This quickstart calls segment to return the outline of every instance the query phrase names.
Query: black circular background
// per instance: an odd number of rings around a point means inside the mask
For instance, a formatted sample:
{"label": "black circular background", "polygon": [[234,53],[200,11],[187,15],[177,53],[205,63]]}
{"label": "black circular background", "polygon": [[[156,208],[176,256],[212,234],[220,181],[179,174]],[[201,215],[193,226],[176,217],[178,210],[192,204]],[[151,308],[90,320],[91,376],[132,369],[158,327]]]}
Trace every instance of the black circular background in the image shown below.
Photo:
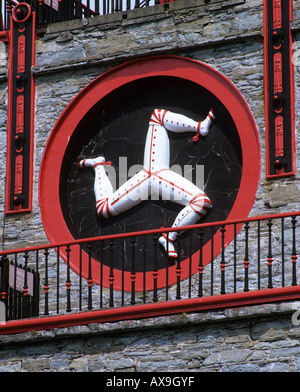
{"label": "black circular background", "polygon": [[[193,182],[195,183],[195,165],[204,165],[204,190],[212,202],[213,207],[200,222],[212,222],[226,219],[234,203],[239,187],[242,171],[242,156],[240,142],[236,127],[227,109],[214,95],[199,85],[181,78],[161,76],[143,78],[124,85],[104,97],[82,119],[73,133],[66,150],[61,169],[60,186],[60,199],[64,218],[71,233],[75,239],[154,229],[171,226],[182,206],[163,200],[147,200],[128,211],[108,219],[100,219],[96,213],[94,191],[94,170],[90,168],[79,169],[77,164],[81,159],[102,156],[111,161],[117,174],[116,184],[118,188],[119,170],[119,157],[127,157],[127,168],[137,164],[143,165],[144,145],[150,117],[154,108],[162,108],[186,115],[197,121],[203,120],[212,106],[216,112],[216,118],[207,137],[203,138],[197,143],[192,142],[193,133],[176,134],[169,131],[170,145],[170,165],[193,165]],[[150,271],[154,268],[165,268],[168,264],[165,254],[159,246],[155,247],[153,238],[135,237],[134,258],[132,256],[132,240],[116,240],[113,247],[108,241],[103,244],[93,244],[91,257],[109,266],[113,260],[113,267],[119,269],[123,266],[128,271]],[[190,237],[187,233],[181,234],[178,246],[180,260],[199,249],[199,233],[195,231]],[[204,243],[210,239],[213,232],[208,228],[204,233]]]}

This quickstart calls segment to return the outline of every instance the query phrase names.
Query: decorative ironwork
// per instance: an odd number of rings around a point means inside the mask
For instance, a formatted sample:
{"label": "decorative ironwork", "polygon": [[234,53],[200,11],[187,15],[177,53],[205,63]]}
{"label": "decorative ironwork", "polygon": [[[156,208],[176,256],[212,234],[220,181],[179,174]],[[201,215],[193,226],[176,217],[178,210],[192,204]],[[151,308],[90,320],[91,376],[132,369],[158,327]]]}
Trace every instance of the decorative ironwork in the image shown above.
{"label": "decorative ironwork", "polygon": [[18,259],[17,254],[14,255],[14,259],[10,261],[8,257],[5,256],[0,259],[0,300],[4,302],[6,306],[6,320],[23,319],[21,318],[35,317],[39,316],[39,290],[40,280],[38,271],[28,267],[29,252],[25,250],[23,256],[24,262],[23,266]]}
{"label": "decorative ironwork", "polygon": [[6,213],[13,213],[31,211],[32,205],[33,138],[33,126],[34,82],[31,72],[34,56],[34,31],[35,15],[27,3],[20,3],[13,8],[11,21],[10,41],[9,91],[8,118],[8,137],[7,146],[8,150],[7,159],[7,184],[6,207]]}
{"label": "decorative ironwork", "polygon": [[[185,227],[178,238],[178,257],[174,266],[178,279],[170,286],[167,273],[170,268],[167,255],[165,270],[157,269],[156,261],[158,250],[158,239],[163,230],[170,232],[175,228],[154,230],[78,240],[68,244],[54,244],[0,252],[0,286],[1,300],[7,304],[8,318],[53,316],[86,312],[108,309],[117,312],[121,308],[128,309],[128,313],[139,304],[145,305],[144,313],[155,304],[165,303],[165,313],[176,312],[177,302],[179,310],[181,301],[190,301],[196,306],[194,301],[198,298],[198,306],[205,303],[213,302],[215,307],[225,307],[226,303],[245,304],[247,298],[257,299],[261,302],[271,302],[283,294],[285,299],[290,299],[289,293],[294,287],[291,299],[300,298],[300,286],[296,286],[298,269],[296,244],[300,233],[297,221],[300,212],[290,213],[247,218],[246,220],[206,223]],[[100,284],[95,284],[91,277],[91,263],[85,270],[81,269],[79,275],[70,272],[70,262],[77,252],[82,253],[83,244],[87,244],[91,253],[92,247],[100,247],[103,251],[103,257],[108,259],[110,264],[110,275],[101,277]],[[135,270],[137,263],[143,264],[144,260],[136,257],[137,237],[144,237],[145,253],[150,252],[153,256],[152,278],[154,282],[152,291],[145,290],[146,282],[143,289],[137,290],[135,283]],[[116,251],[119,246],[131,248],[131,290],[117,289],[114,266]],[[220,226],[221,252],[217,260],[212,260],[208,265],[203,265],[202,254],[205,232]],[[180,236],[198,233],[198,240],[201,244],[199,252],[194,256],[189,254],[190,246],[184,246]],[[181,268],[181,257],[190,257],[191,263],[197,266],[196,272],[184,281],[180,280]],[[17,284],[18,297],[12,296],[12,290],[16,289],[16,273],[14,279],[8,279],[8,275],[13,273],[12,269],[22,268],[23,280]],[[233,225],[236,229],[237,238],[230,246],[226,242],[226,234]],[[67,249],[64,266],[60,262],[59,249]],[[165,288],[158,288],[157,280],[165,279]],[[217,242],[213,237],[210,243],[212,249]],[[24,259],[24,267],[20,267],[17,262]],[[104,287],[104,278],[110,283]],[[238,227],[245,229],[238,234]],[[21,313],[16,302],[21,304]],[[214,302],[215,295],[220,303]],[[190,235],[191,241],[196,236]],[[39,282],[39,276],[43,277]]]}
{"label": "decorative ironwork", "polygon": [[[142,8],[151,6],[162,3],[170,3],[163,0],[128,0],[124,1],[118,0],[93,0],[93,3],[89,0],[84,1],[80,0],[30,0],[26,2],[36,14],[36,25],[37,29],[42,29],[49,24],[61,21],[69,21],[69,20],[86,18],[109,14],[117,12],[125,12],[137,8]],[[10,21],[14,7],[21,3],[25,3],[25,1],[7,0],[0,0],[0,30],[10,30]]]}
{"label": "decorative ironwork", "polygon": [[292,2],[289,0],[265,0],[265,30],[264,34],[265,46],[265,71],[266,93],[265,97],[266,107],[266,126],[267,178],[281,177],[295,174],[294,152],[295,148],[294,143],[294,133],[293,102],[294,98],[293,87],[292,43],[290,24],[292,12]]}

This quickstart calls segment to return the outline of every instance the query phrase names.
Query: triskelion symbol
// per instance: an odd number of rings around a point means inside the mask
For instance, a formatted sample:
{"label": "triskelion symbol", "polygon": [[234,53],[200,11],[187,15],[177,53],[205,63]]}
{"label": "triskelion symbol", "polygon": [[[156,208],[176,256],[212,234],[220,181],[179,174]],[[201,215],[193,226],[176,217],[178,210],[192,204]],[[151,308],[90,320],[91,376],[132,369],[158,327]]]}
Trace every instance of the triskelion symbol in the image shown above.
{"label": "triskelion symbol", "polygon": [[[95,172],[94,189],[97,213],[102,218],[107,218],[121,214],[145,200],[152,194],[157,194],[165,200],[169,200],[184,206],[175,219],[172,227],[180,227],[194,224],[205,215],[212,205],[207,195],[199,188],[190,181],[170,169],[170,145],[168,131],[179,133],[184,132],[195,132],[194,141],[198,141],[200,136],[206,136],[215,116],[212,108],[203,122],[197,122],[183,115],[162,109],[155,109],[152,114],[149,123],[145,145],[143,169],[126,182],[115,192],[103,166],[112,164],[102,156],[92,159],[81,160],[78,164],[80,168],[92,167]],[[159,238],[159,242],[168,253],[169,257],[176,258],[177,256],[174,246],[178,233],[174,231],[168,235],[164,234]]]}

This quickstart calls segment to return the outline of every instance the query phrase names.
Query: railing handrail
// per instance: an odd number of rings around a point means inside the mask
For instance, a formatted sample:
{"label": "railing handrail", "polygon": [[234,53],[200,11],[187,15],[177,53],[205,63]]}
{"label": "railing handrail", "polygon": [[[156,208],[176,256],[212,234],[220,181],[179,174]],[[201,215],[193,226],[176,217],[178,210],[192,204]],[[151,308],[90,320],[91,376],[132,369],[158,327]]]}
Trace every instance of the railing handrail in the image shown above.
{"label": "railing handrail", "polygon": [[44,250],[52,248],[60,248],[65,246],[80,245],[94,242],[124,238],[137,237],[146,235],[166,233],[177,231],[183,232],[184,231],[199,229],[210,227],[219,227],[231,225],[241,225],[246,223],[290,217],[300,216],[300,211],[294,211],[294,212],[271,214],[240,218],[236,219],[211,222],[197,224],[185,226],[178,228],[171,227],[167,228],[161,228],[141,231],[122,233],[106,235],[68,241],[64,241],[57,243],[50,243],[27,247],[0,251],[0,256],[18,253],[40,250]]}

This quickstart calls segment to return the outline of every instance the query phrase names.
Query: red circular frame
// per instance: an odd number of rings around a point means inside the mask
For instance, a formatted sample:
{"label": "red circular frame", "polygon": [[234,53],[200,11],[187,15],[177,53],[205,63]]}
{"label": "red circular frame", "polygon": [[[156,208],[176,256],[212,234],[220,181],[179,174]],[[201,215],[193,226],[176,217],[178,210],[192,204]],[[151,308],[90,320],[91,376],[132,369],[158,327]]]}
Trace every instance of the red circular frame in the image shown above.
{"label": "red circular frame", "polygon": [[[258,185],[260,173],[260,148],[259,137],[254,118],[244,98],[229,80],[210,66],[195,60],[174,56],[160,56],[130,61],[111,69],[102,74],[84,88],[70,103],[58,119],[49,137],[43,156],[40,172],[39,200],[40,204],[42,221],[49,240],[53,244],[75,242],[65,222],[61,208],[59,194],[59,185],[61,166],[68,142],[80,121],[97,102],[114,90],[127,83],[143,78],[158,76],[170,76],[189,80],[207,89],[221,101],[231,115],[239,134],[243,159],[243,165],[240,186],[235,202],[226,221],[247,218],[253,205]],[[99,284],[100,263],[92,258],[92,274],[94,283]],[[79,252],[72,252],[70,267],[78,274],[80,269],[79,260]],[[203,246],[203,254],[204,266],[211,261],[211,246],[210,241]],[[221,235],[220,230],[214,236],[214,258],[221,252]],[[181,261],[181,281],[189,276],[189,259]],[[166,277],[166,269],[158,270],[157,281],[158,288],[165,287]],[[114,269],[114,288],[120,290],[122,286],[122,272]],[[82,274],[84,278],[88,278],[88,255],[83,251],[82,264]],[[168,281],[170,285],[177,281],[176,266],[170,266],[168,273]],[[103,286],[109,287],[110,268],[103,264]],[[131,288],[132,279],[130,272],[125,271],[124,288],[128,292]],[[136,280],[135,285],[137,291],[143,290],[143,273],[136,273]],[[153,272],[149,271],[146,275],[146,290],[153,290]],[[199,250],[192,255],[192,275],[198,271],[198,258]],[[234,230],[232,226],[228,226],[226,233],[226,246],[234,239]],[[62,256],[66,261],[66,253],[61,247],[60,252]]]}

